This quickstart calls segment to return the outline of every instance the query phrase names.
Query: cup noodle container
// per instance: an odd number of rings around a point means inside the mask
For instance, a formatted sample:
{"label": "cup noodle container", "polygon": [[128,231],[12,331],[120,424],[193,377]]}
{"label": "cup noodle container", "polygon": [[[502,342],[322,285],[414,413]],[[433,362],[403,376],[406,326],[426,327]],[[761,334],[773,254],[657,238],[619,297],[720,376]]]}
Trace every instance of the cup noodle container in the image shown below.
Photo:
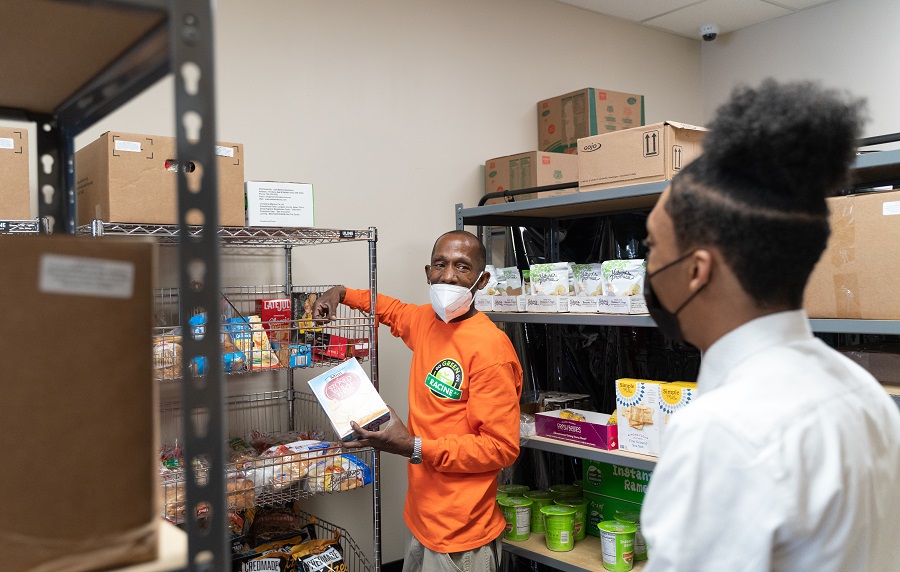
{"label": "cup noodle container", "polygon": [[635,511],[628,511],[616,510],[615,515],[615,520],[621,522],[635,525],[636,529],[634,549],[635,553],[634,558],[635,561],[647,560],[648,557],[646,543],[643,537],[640,524],[640,514]]}
{"label": "cup noodle container", "polygon": [[532,500],[519,497],[505,497],[497,501],[506,520],[506,525],[503,536],[505,540],[516,541],[525,541],[530,537],[531,523]]}
{"label": "cup noodle container", "polygon": [[635,525],[612,520],[602,521],[597,525],[600,530],[601,538],[602,566],[607,570],[615,572],[626,572],[632,570],[634,562],[634,539],[636,531]]}
{"label": "cup noodle container", "polygon": [[547,548],[552,551],[569,551],[574,548],[575,538],[574,529],[576,509],[574,507],[561,505],[550,505],[541,507],[540,511],[544,522],[545,532],[545,539]]}
{"label": "cup noodle container", "polygon": [[531,532],[536,533],[545,533],[544,522],[540,509],[545,506],[553,505],[555,494],[548,490],[540,490],[536,491],[529,491],[524,494],[525,498],[530,499],[533,503],[531,517]]}
{"label": "cup noodle container", "polygon": [[586,534],[586,524],[587,500],[580,496],[559,497],[554,500],[556,505],[569,506],[575,509],[575,517],[574,528],[575,540],[579,541],[584,539]]}
{"label": "cup noodle container", "polygon": [[549,486],[549,490],[557,495],[557,497],[565,497],[578,496],[582,494],[582,490],[579,486],[568,484],[558,484]]}
{"label": "cup noodle container", "polygon": [[506,496],[511,497],[523,497],[524,493],[530,489],[527,485],[508,484],[498,486],[498,493],[506,493]]}

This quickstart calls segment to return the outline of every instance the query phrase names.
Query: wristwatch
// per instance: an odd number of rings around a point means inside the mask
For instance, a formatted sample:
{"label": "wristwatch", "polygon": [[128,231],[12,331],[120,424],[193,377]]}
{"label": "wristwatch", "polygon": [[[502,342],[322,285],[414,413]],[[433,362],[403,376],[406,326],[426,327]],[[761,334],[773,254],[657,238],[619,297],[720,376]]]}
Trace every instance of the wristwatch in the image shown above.
{"label": "wristwatch", "polygon": [[412,464],[419,464],[423,462],[422,453],[422,441],[421,437],[416,436],[414,439],[414,447],[412,455],[410,457],[409,462]]}

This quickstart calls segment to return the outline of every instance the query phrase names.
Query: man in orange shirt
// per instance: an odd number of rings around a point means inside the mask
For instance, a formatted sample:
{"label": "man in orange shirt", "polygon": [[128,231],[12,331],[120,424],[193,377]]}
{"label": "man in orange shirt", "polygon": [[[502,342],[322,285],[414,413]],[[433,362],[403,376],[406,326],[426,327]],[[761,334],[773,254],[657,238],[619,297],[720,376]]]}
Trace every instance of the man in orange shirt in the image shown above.
{"label": "man in orange shirt", "polygon": [[[409,406],[408,429],[391,408],[391,421],[374,433],[353,425],[360,438],[347,446],[367,446],[410,458],[404,520],[413,534],[404,561],[404,572],[453,570],[492,571],[500,568],[500,538],[506,522],[496,503],[497,473],[514,462],[519,454],[519,399],[521,394],[522,370],[510,339],[472,305],[473,292],[486,286],[485,248],[472,233],[459,230],[446,233],[436,240],[429,265],[424,266],[432,305],[409,305],[380,294],[376,297],[378,321],[390,327],[393,335],[401,338],[414,353],[409,378]],[[332,320],[339,302],[358,310],[369,311],[370,292],[337,286],[322,294],[312,313],[319,320]]]}

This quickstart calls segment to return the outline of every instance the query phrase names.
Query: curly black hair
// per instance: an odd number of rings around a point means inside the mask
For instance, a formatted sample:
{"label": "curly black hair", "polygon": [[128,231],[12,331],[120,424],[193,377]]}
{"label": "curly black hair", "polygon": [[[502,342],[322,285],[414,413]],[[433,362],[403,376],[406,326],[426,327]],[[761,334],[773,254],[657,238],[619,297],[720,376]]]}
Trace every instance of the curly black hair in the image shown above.
{"label": "curly black hair", "polygon": [[826,197],[835,194],[846,181],[863,123],[864,101],[833,90],[824,89],[814,82],[779,83],[768,78],[758,88],[736,87],[729,101],[718,109],[703,143],[703,154],[673,178],[665,212],[672,218],[679,247],[683,250],[705,244],[719,247],[745,291],[763,307],[788,304],[790,308],[800,308],[807,279],[825,248],[830,233]]}

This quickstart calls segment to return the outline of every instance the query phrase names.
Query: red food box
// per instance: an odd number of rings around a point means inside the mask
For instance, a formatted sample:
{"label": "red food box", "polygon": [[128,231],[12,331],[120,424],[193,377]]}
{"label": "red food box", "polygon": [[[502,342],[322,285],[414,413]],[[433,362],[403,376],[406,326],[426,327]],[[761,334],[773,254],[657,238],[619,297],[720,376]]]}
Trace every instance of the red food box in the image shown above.
{"label": "red food box", "polygon": [[290,345],[291,337],[291,302],[290,298],[280,298],[276,299],[264,299],[256,300],[256,307],[255,312],[259,316],[270,343],[278,345],[281,348],[286,348]]}
{"label": "red food box", "polygon": [[352,357],[359,359],[369,357],[369,337],[362,337],[360,338],[353,338],[350,340]]}

